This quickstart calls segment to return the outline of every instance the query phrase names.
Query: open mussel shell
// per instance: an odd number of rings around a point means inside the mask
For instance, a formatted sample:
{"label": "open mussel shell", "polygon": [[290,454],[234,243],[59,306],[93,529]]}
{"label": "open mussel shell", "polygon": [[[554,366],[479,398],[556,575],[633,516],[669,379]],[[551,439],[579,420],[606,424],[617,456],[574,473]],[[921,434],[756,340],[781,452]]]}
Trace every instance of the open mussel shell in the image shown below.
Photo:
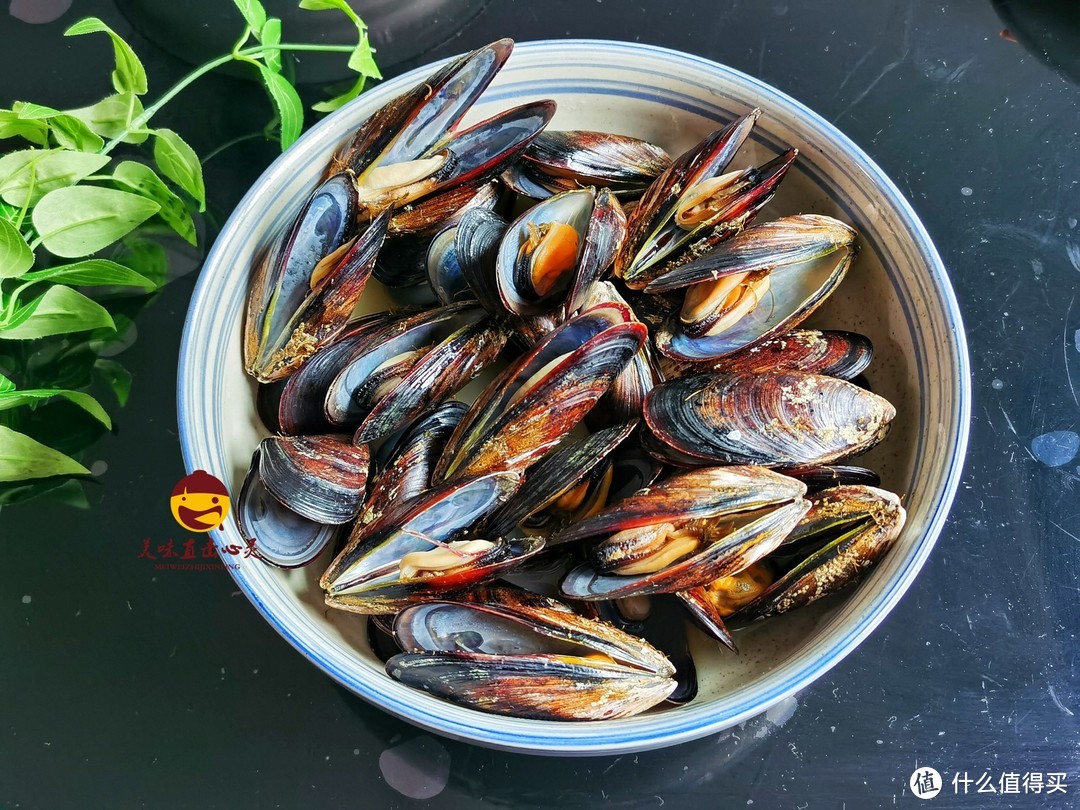
{"label": "open mussel shell", "polygon": [[436,479],[443,480],[495,470],[524,470],[554,448],[583,418],[643,344],[647,334],[645,326],[634,321],[627,307],[610,304],[594,307],[560,325],[531,350],[514,362],[484,390],[470,409],[455,432],[436,471]]}
{"label": "open mussel shell", "polygon": [[673,221],[681,199],[686,190],[723,172],[748,136],[761,111],[755,110],[726,127],[715,131],[674,161],[669,168],[651,184],[628,217],[628,236],[615,263],[615,274],[620,277],[632,288],[641,289],[669,257],[675,241],[677,225]]}
{"label": "open mussel shell", "polygon": [[313,522],[283,506],[264,486],[259,474],[261,450],[256,449],[249,470],[237,499],[235,512],[241,535],[253,545],[260,558],[276,567],[291,568],[303,566],[315,560],[337,533],[337,527]]}
{"label": "open mussel shell", "polygon": [[[602,599],[687,590],[744,568],[776,548],[810,505],[802,499],[804,484],[761,467],[728,467],[695,470],[677,474],[653,485],[564,530],[551,539],[554,544],[602,536],[608,537],[589,549],[590,562],[571,570],[561,585],[563,595],[581,599]],[[701,536],[701,545],[687,556],[649,574],[602,574],[597,568],[616,567],[654,549],[640,547],[641,538],[626,530],[667,526],[690,527]]]}
{"label": "open mussel shell", "polygon": [[389,212],[379,215],[358,235],[353,237],[355,206],[349,178],[338,175],[324,182],[301,213],[292,228],[256,271],[245,321],[245,369],[263,383],[284,378],[302,366],[315,353],[335,339],[346,326],[365,287],[386,234]]}
{"label": "open mussel shell", "polygon": [[396,680],[459,704],[499,714],[549,720],[609,719],[634,715],[664,700],[676,688],[672,663],[648,643],[601,622],[580,616],[556,600],[503,586],[488,588],[466,602],[439,602],[406,608],[394,622],[395,637],[406,652],[391,659],[385,669]]}
{"label": "open mussel shell", "polygon": [[390,288],[401,288],[413,286],[425,281],[427,276],[427,255],[431,241],[430,237],[410,234],[387,240],[377,258],[372,274],[380,283]]}
{"label": "open mussel shell", "polygon": [[[726,356],[788,332],[812,314],[832,293],[844,278],[855,257],[854,247],[849,244],[839,246],[839,259],[832,255],[835,249],[793,265],[780,267],[770,272],[762,267],[748,270],[746,275],[722,274],[716,280],[692,287],[679,314],[670,318],[657,333],[656,344],[660,353],[678,360],[700,362]],[[696,296],[697,291],[707,289],[707,294]]]}
{"label": "open mussel shell", "polygon": [[500,244],[496,258],[496,280],[500,298],[507,311],[519,315],[535,315],[550,309],[563,299],[582,258],[596,194],[593,188],[565,192],[547,199],[529,209],[510,225]]}
{"label": "open mussel shell", "polygon": [[[578,441],[564,443],[527,471],[524,484],[517,494],[485,522],[483,529],[485,533],[497,536],[509,533],[525,520],[551,507],[569,492],[584,484],[585,491],[564,508],[558,508],[536,527],[546,533],[564,528],[562,524],[578,513],[582,506],[588,507],[590,500],[596,501],[598,494],[603,496],[596,505],[600,507],[605,504],[610,477],[605,487],[601,479],[596,488],[588,476],[636,428],[636,423],[628,423],[591,434]],[[600,493],[592,492],[598,488],[604,490]]]}
{"label": "open mussel shell", "polygon": [[907,516],[898,496],[885,490],[856,485],[832,488],[810,496],[812,507],[795,528],[772,562],[788,570],[754,600],[740,609],[735,615],[738,620],[749,620],[784,613],[853,584],[891,548],[903,527]]}
{"label": "open mussel shell", "polygon": [[359,445],[388,435],[463,386],[486,365],[496,358],[505,343],[505,334],[491,322],[479,307],[460,304],[423,312],[388,324],[360,346],[340,369],[327,389],[325,408],[327,419],[333,426],[360,424],[355,440]]}
{"label": "open mussel shell", "polygon": [[[326,597],[326,604],[339,609],[364,614],[392,614],[413,605],[446,598],[450,594],[470,590],[512,571],[540,553],[544,547],[544,539],[537,537],[501,538],[490,541],[479,541],[487,547],[481,552],[464,555],[458,564],[446,561],[454,556],[454,546],[448,545],[438,564],[452,566],[443,570],[428,572],[421,576],[408,577],[396,572],[341,592],[333,592]],[[442,552],[443,549],[429,549],[429,553]]]}
{"label": "open mussel shell", "polygon": [[[506,220],[492,211],[477,209],[466,213],[457,224],[452,245],[453,260],[436,250],[433,256],[429,251],[429,281],[441,300],[445,297],[449,299],[453,291],[460,291],[460,283],[456,278],[456,272],[460,271],[462,279],[473,295],[488,312],[494,315],[502,315],[506,313],[499,296],[496,274],[496,259],[499,246],[509,226]],[[449,251],[451,244],[439,243]],[[455,297],[464,298],[463,294],[457,292]]]}
{"label": "open mussel shell", "polygon": [[447,133],[458,125],[510,56],[514,42],[509,39],[502,39],[464,55],[442,66],[423,82],[389,102],[373,114],[359,127],[351,140],[335,159],[334,166],[341,167],[348,166],[357,176],[372,168],[417,160]]}
{"label": "open mussel shell", "polygon": [[717,610],[711,599],[706,586],[698,586],[676,593],[676,597],[702,630],[721,643],[730,650],[737,653],[738,649],[732,634],[726,625],[725,616]]}
{"label": "open mussel shell", "polygon": [[[406,428],[387,452],[388,459],[370,482],[369,495],[359,516],[358,523],[364,525],[376,520],[394,503],[404,503],[430,488],[432,471],[450,436],[466,411],[466,404],[455,400],[450,400],[425,413]],[[381,456],[391,439],[380,450]]]}
{"label": "open mussel shell", "polygon": [[555,111],[555,102],[543,99],[504,111],[467,129],[449,132],[415,159],[398,163],[383,162],[357,175],[358,204],[362,212],[371,215],[388,207],[400,207],[435,194],[442,194],[457,186],[480,183],[495,176],[521,154],[531,140],[547,125]]}
{"label": "open mussel shell", "polygon": [[367,524],[355,526],[347,544],[320,579],[320,584],[330,598],[398,581],[400,560],[408,553],[427,551],[460,538],[468,529],[511,497],[520,488],[521,478],[517,473],[499,472],[456,481],[434,488],[408,501],[397,501],[386,506],[379,518]]}
{"label": "open mussel shell", "polygon": [[[646,342],[613,382],[609,391],[587,417],[586,424],[594,430],[622,424],[640,419],[645,395],[662,379],[650,343]],[[586,308],[602,303],[617,303],[629,307],[612,283],[605,281],[592,282],[582,304]]]}
{"label": "open mussel shell", "polygon": [[379,312],[353,321],[335,341],[318,352],[294,374],[284,380],[259,386],[258,401],[260,417],[268,429],[286,435],[296,435],[332,432],[332,427],[326,418],[324,405],[328,388],[340,368],[365,340],[393,320],[389,313]]}
{"label": "open mussel shell", "polygon": [[664,383],[653,389],[645,400],[644,417],[654,439],[675,451],[674,461],[705,465],[719,463],[801,467],[823,465],[867,451],[884,438],[897,411],[883,398],[837,378],[787,371],[750,374],[701,374]]}
{"label": "open mussel shell", "polygon": [[260,445],[259,476],[266,489],[285,506],[294,512],[316,523],[338,525],[352,520],[359,514],[365,495],[369,458],[367,446],[354,446],[346,436],[324,435],[320,436],[276,436],[265,438]]}
{"label": "open mussel shell", "polygon": [[869,338],[853,332],[832,330],[798,329],[758,343],[744,349],[713,360],[689,363],[677,361],[671,362],[664,368],[666,380],[703,372],[756,373],[783,370],[800,371],[851,380],[868,368],[873,356],[873,348]]}

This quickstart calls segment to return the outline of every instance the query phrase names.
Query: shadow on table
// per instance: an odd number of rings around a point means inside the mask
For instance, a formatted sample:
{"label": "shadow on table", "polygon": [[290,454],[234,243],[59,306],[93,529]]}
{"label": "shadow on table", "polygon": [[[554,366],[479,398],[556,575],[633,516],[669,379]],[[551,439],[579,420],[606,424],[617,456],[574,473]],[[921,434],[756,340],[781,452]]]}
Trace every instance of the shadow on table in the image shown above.
{"label": "shadow on table", "polygon": [[1080,7],[1075,0],[990,0],[996,11],[1007,27],[1007,33],[1027,50],[1073,83],[1080,83]]}

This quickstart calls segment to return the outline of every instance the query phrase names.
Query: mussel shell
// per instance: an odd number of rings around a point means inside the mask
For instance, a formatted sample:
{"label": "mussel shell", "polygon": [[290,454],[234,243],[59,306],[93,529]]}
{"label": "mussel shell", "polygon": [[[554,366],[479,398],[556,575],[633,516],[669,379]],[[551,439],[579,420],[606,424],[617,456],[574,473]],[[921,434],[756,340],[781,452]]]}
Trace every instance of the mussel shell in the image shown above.
{"label": "mussel shell", "polygon": [[[644,325],[632,321],[627,307],[611,304],[594,307],[567,321],[545,337],[534,349],[521,357],[490,384],[471,407],[451,439],[435,474],[439,480],[500,469],[526,469],[553,448],[578,424],[644,342],[647,333]],[[551,402],[559,403],[558,409],[551,409]],[[544,377],[533,379],[543,369]]]}
{"label": "mussel shell", "polygon": [[286,508],[264,486],[259,474],[260,462],[260,450],[256,449],[248,472],[236,502],[235,511],[237,523],[242,536],[253,545],[260,558],[266,562],[281,568],[296,568],[314,561],[337,533],[337,527],[313,522]]}
{"label": "mussel shell", "polygon": [[495,276],[500,300],[507,311],[519,315],[535,315],[550,309],[563,298],[573,279],[573,272],[568,272],[563,280],[542,298],[520,281],[519,259],[522,247],[530,237],[530,226],[537,227],[550,223],[567,224],[577,232],[579,242],[575,269],[580,263],[584,250],[596,193],[593,188],[565,192],[543,201],[529,209],[510,225],[499,246],[496,258]]}
{"label": "mussel shell", "polygon": [[489,655],[472,653],[427,652],[402,654],[389,659],[385,668],[391,678],[462,706],[491,713],[538,720],[608,720],[637,714],[663,701],[677,687],[673,679],[591,658],[542,655]]}
{"label": "mussel shell", "polygon": [[486,521],[484,527],[486,533],[497,536],[509,533],[528,517],[542,510],[563,493],[577,485],[621,443],[636,428],[636,423],[629,423],[592,434],[578,441],[561,445],[526,473],[524,484],[517,494]]}
{"label": "mussel shell", "polygon": [[430,237],[442,230],[458,223],[466,212],[474,208],[492,210],[497,203],[499,195],[498,186],[493,182],[484,182],[479,184],[466,184],[432,196],[394,212],[389,224],[389,234],[418,234]]}
{"label": "mussel shell", "polygon": [[738,620],[749,620],[784,613],[853,584],[891,548],[906,521],[906,513],[897,496],[891,492],[866,486],[841,486],[810,495],[812,507],[792,532],[789,540],[791,545],[803,545],[819,536],[827,539],[825,545],[814,551],[774,583],[755,600],[735,614]]}
{"label": "mussel shell", "polygon": [[724,170],[748,136],[761,111],[756,109],[724,128],[716,130],[673,162],[670,167],[651,184],[628,218],[628,236],[615,263],[615,272],[630,286],[640,290],[649,281],[649,272],[668,256],[666,246],[657,243],[656,239],[673,218],[680,199],[685,190],[704,180],[719,174]]}
{"label": "mussel shell", "polygon": [[481,209],[466,212],[458,224],[454,242],[455,259],[465,281],[475,297],[491,315],[501,315],[506,313],[499,296],[495,267],[499,245],[509,226],[505,219],[493,212]]}
{"label": "mussel shell", "polygon": [[380,621],[386,617],[378,615],[369,615],[367,623],[367,636],[369,645],[372,651],[381,662],[385,664],[391,658],[402,651],[397,644],[391,631],[388,632]]}
{"label": "mussel shell", "polygon": [[698,683],[696,667],[690,650],[685,615],[676,600],[666,595],[650,598],[650,613],[644,623],[643,638],[664,654],[671,662],[675,668],[676,689],[667,697],[668,702],[678,705],[689,703],[698,695]]}
{"label": "mussel shell", "polygon": [[369,338],[392,321],[392,316],[384,311],[366,316],[352,323],[345,332],[332,343],[317,353],[297,372],[279,383],[260,386],[260,400],[266,396],[267,402],[259,408],[265,425],[272,430],[287,435],[296,435],[331,432],[332,427],[325,415],[325,401],[329,386],[349,356],[357,352]]}
{"label": "mussel shell", "polygon": [[749,520],[692,555],[658,572],[640,575],[599,574],[589,562],[578,566],[566,575],[560,586],[563,595],[570,598],[587,600],[621,598],[632,596],[685,591],[739,571],[775,550],[811,505],[801,498],[753,514]]}
{"label": "mussel shell", "polygon": [[521,476],[511,472],[499,472],[455,481],[430,490],[408,501],[394,503],[377,519],[365,525],[355,526],[345,547],[320,579],[321,588],[333,595],[369,586],[378,577],[396,578],[397,564],[406,553],[431,550],[435,542],[452,542],[478,521],[510,498],[520,488]]}
{"label": "mussel shell", "polygon": [[644,418],[654,437],[688,459],[701,459],[703,463],[756,464],[781,467],[818,466],[867,451],[885,437],[896,411],[885,399],[836,378],[795,372],[785,371],[753,374],[706,374],[670,381],[654,388],[645,401]]}
{"label": "mussel shell", "polygon": [[658,351],[674,359],[693,362],[707,361],[726,356],[788,332],[807,318],[828,298],[844,278],[855,257],[854,249],[844,249],[838,261],[830,257],[776,270],[769,274],[770,288],[757,306],[731,327],[715,335],[690,336],[679,315],[672,316],[658,332],[655,340]]}
{"label": "mussel shell", "polygon": [[821,466],[785,469],[785,474],[805,483],[809,492],[813,493],[838,486],[859,485],[874,487],[880,486],[881,482],[880,476],[874,470],[852,465],[825,465]]}
{"label": "mussel shell", "polygon": [[[568,312],[576,312],[591,305],[591,288],[607,273],[627,236],[627,219],[622,207],[612,192],[603,188],[596,196],[590,216],[577,269],[574,274],[566,306]],[[617,298],[607,300],[621,300]]]}
{"label": "mussel shell", "polygon": [[346,437],[331,435],[323,436],[269,437],[260,444],[259,476],[266,489],[288,509],[316,523],[334,525],[346,523],[358,516],[364,499],[369,461],[367,446],[353,446]]}
{"label": "mussel shell", "polygon": [[454,224],[441,231],[432,239],[425,257],[425,262],[428,282],[441,304],[446,305],[457,302],[477,299],[464,276],[456,248],[458,225]]}
{"label": "mussel shell", "polygon": [[360,345],[357,349],[341,366],[328,387],[324,405],[327,419],[331,424],[339,426],[357,424],[367,416],[370,410],[363,398],[358,402],[357,394],[371,383],[373,373],[391,359],[410,352],[415,352],[441,344],[463,327],[481,322],[486,314],[481,310],[466,303],[426,311],[397,320],[385,326]]}
{"label": "mussel shell", "polygon": [[765,468],[732,466],[697,469],[681,472],[649,486],[610,506],[594,516],[569,527],[551,539],[552,544],[576,541],[670,521],[699,519],[757,510],[799,500],[806,492],[805,484]]}
{"label": "mussel shell", "polygon": [[398,439],[389,456],[389,460],[374,478],[369,487],[369,494],[357,521],[362,525],[372,522],[395,504],[405,502],[427,490],[431,484],[431,473],[449,438],[468,407],[462,402],[451,400],[443,403],[420,417],[407,428]]}
{"label": "mussel shell", "polygon": [[409,234],[387,240],[380,251],[373,270],[373,276],[382,284],[391,288],[399,288],[413,286],[427,280],[427,256],[431,241],[430,237]]}
{"label": "mussel shell", "polygon": [[342,610],[364,614],[392,614],[419,603],[445,599],[447,595],[471,589],[491,581],[523,564],[543,550],[545,542],[537,536],[517,539],[499,538],[490,550],[457,569],[445,573],[435,574],[419,579],[400,581],[393,575],[382,577],[363,586],[351,588],[343,592],[332,592],[325,598],[328,605]]}
{"label": "mussel shell", "polygon": [[671,165],[671,158],[662,148],[643,140],[624,135],[584,130],[559,131],[548,129],[535,138],[523,155],[525,161],[539,166],[547,173],[565,175],[580,181],[582,185],[647,185]]}
{"label": "mussel shell", "polygon": [[690,363],[674,362],[666,373],[667,379],[705,372],[746,373],[758,373],[782,370],[800,371],[851,380],[867,368],[873,358],[873,348],[869,338],[849,331],[801,329],[788,332],[715,360]]}
{"label": "mussel shell", "polygon": [[731,632],[727,627],[723,616],[718,612],[702,586],[698,586],[674,594],[694,619],[700,628],[733,652],[738,653],[737,645]]}
{"label": "mussel shell", "polygon": [[361,444],[376,441],[416,418],[432,405],[452,395],[498,357],[507,341],[507,332],[496,325],[478,308],[459,315],[462,326],[443,340],[414,365],[397,386],[377,403],[358,428],[354,437],[354,443]]}
{"label": "mussel shell", "polygon": [[442,66],[423,82],[389,102],[373,114],[361,125],[340,155],[335,160],[335,165],[348,166],[360,177],[369,168],[418,159],[448,132],[458,125],[510,56],[514,42],[509,39],[503,39],[478,49]]}
{"label": "mussel shell", "polygon": [[635,437],[623,443],[611,453],[612,477],[608,500],[609,504],[615,504],[656,481],[663,471],[664,467],[647,453]]}
{"label": "mussel shell", "polygon": [[[331,212],[334,202],[326,203],[327,210],[321,218],[314,207],[321,197],[318,193],[298,221],[296,231],[281,249],[277,268],[268,270],[277,281],[269,282],[275,289],[264,300],[258,291],[264,281],[254,281],[246,322],[245,352],[248,371],[262,382],[272,382],[292,374],[319,350],[330,343],[345,329],[362,294],[385,236],[389,212],[383,212],[350,242],[345,231],[339,245],[324,237],[319,229],[336,224],[338,217],[348,216],[351,231],[351,212]],[[311,283],[317,264],[328,264],[326,271],[313,289]],[[335,245],[312,264],[307,261],[321,251],[324,244]],[[316,244],[313,250],[301,250],[300,242]],[[334,220],[329,226],[320,220],[328,217]],[[311,237],[305,229],[314,229],[317,235]],[[262,306],[262,312],[252,311],[254,306]]]}

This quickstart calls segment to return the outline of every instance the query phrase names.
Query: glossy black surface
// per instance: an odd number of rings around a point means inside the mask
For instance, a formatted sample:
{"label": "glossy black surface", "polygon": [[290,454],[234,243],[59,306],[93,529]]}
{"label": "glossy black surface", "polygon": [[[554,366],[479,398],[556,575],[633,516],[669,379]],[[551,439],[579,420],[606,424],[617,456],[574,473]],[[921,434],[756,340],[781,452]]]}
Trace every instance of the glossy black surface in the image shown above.
{"label": "glossy black surface", "polygon": [[[975,403],[970,454],[952,516],[926,568],[898,607],[859,649],[809,689],[741,728],[675,749],[613,758],[558,760],[503,754],[433,737],[392,718],[336,686],[279,638],[222,571],[158,570],[140,551],[184,538],[167,509],[170,490],[183,473],[175,422],[175,361],[195,271],[176,279],[138,320],[138,341],[119,357],[136,375],[130,403],[86,460],[101,472],[89,513],[42,501],[1,512],[0,805],[7,807],[414,807],[560,807],[775,808],[920,806],[907,785],[916,766],[936,767],[948,784],[928,807],[1076,807],[1080,792],[1077,627],[1080,603],[1080,457],[1053,468],[1049,431],[1080,431],[1080,90],[1068,79],[1080,18],[1074,3],[1054,3],[1058,16],[1030,15],[1035,3],[964,0],[953,2],[769,1],[491,0],[481,14],[420,58],[393,65],[393,73],[507,35],[521,40],[573,36],[637,40],[673,47],[722,61],[781,88],[834,122],[870,153],[909,196],[935,240],[953,278],[971,343]],[[109,47],[101,40],[61,38],[62,29],[81,16],[98,13],[126,35],[132,27],[112,2],[86,0],[48,24],[29,24],[0,9],[0,96],[65,107],[90,103],[108,92]],[[215,76],[183,94],[160,123],[181,130],[203,156],[245,134],[254,136],[214,156],[207,169],[213,229],[276,153],[260,136],[269,108],[253,83]],[[181,61],[132,32],[158,92],[188,69]],[[976,794],[984,771],[1000,791],[1003,773],[1044,773],[1043,793]],[[71,0],[12,0],[13,15],[41,19]],[[1052,772],[1065,772],[1066,794],[1046,792]],[[384,65],[396,63],[391,40],[384,48]]]}

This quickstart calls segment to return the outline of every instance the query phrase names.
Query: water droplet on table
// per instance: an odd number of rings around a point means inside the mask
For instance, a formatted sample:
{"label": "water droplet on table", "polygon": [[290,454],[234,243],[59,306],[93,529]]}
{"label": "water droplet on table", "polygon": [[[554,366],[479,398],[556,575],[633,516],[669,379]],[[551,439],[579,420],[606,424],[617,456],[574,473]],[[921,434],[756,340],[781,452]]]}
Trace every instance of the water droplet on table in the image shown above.
{"label": "water droplet on table", "polygon": [[446,748],[437,740],[428,736],[421,736],[384,751],[379,758],[380,770],[388,785],[404,796],[415,799],[430,799],[442,792],[448,783],[451,757]]}
{"label": "water droplet on table", "polygon": [[963,196],[970,197],[973,193],[973,189],[965,186],[961,188],[960,192]]}
{"label": "water droplet on table", "polygon": [[991,381],[991,387],[995,390],[1001,390],[1004,388],[1004,384],[1002,380],[996,378]]}
{"label": "water droplet on table", "polygon": [[1036,437],[1031,441],[1031,452],[1037,460],[1050,467],[1057,467],[1065,465],[1072,460],[1080,449],[1080,435],[1073,431],[1052,431]]}

